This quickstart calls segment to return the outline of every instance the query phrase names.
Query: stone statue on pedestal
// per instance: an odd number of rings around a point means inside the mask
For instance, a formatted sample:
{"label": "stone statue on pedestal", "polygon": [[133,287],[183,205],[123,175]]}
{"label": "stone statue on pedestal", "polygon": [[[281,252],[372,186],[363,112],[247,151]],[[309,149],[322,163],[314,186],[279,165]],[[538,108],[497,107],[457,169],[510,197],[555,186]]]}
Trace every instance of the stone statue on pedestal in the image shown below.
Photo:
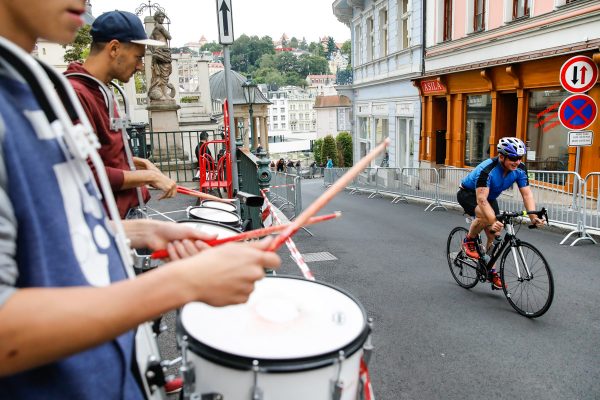
{"label": "stone statue on pedestal", "polygon": [[172,72],[172,61],[169,43],[171,36],[167,29],[164,27],[163,23],[166,16],[162,11],[157,11],[154,15],[155,25],[150,37],[152,39],[161,41],[168,44],[164,47],[149,47],[152,54],[152,65],[151,69],[152,73],[151,82],[148,94],[151,103],[155,102],[160,103],[170,103],[174,102],[175,92],[175,87],[169,81],[169,77]]}

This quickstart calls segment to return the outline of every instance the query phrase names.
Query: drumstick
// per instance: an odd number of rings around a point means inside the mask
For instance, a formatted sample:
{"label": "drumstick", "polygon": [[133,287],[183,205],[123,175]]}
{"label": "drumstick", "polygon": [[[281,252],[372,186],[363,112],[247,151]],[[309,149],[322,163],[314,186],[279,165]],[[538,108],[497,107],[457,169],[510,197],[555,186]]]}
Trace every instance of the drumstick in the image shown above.
{"label": "drumstick", "polygon": [[[203,241],[210,246],[215,246],[231,242],[259,238],[274,233],[282,232],[289,224],[285,224],[283,225],[277,225],[265,228],[244,232],[230,237],[219,239],[207,240]],[[333,213],[310,218],[305,226],[310,225],[329,220],[339,218],[342,214],[341,210]],[[163,249],[155,251],[151,254],[151,259],[157,259],[168,258],[168,251]]]}
{"label": "drumstick", "polygon": [[178,193],[196,197],[207,200],[213,200],[225,203],[229,203],[235,201],[235,199],[223,199],[219,197],[198,191],[181,186],[177,186],[177,191]]}
{"label": "drumstick", "polygon": [[374,149],[343,175],[318,198],[304,211],[296,217],[293,223],[289,224],[284,231],[273,240],[268,250],[273,251],[278,250],[280,246],[298,230],[315,214],[320,210],[340,192],[358,175],[374,160],[379,153],[383,152],[386,147],[390,144],[391,140],[387,137],[383,142],[378,145]]}

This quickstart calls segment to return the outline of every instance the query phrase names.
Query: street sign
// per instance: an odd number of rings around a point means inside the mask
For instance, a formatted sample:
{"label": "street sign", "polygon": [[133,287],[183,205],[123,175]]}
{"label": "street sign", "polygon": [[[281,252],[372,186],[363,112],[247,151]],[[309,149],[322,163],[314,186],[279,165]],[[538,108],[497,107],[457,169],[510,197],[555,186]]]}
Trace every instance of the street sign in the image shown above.
{"label": "street sign", "polygon": [[568,131],[568,146],[591,146],[593,142],[593,131],[586,130],[582,131]]}
{"label": "street sign", "polygon": [[579,130],[587,128],[595,119],[597,115],[597,106],[594,100],[589,96],[582,94],[578,94],[567,97],[562,103],[559,109],[559,120],[565,128],[573,130]]}
{"label": "street sign", "polygon": [[233,43],[234,41],[233,29],[232,12],[231,0],[216,0],[217,8],[217,13],[219,33],[219,44],[229,45]]}
{"label": "street sign", "polygon": [[566,61],[562,66],[560,70],[560,81],[563,88],[572,93],[584,93],[591,89],[596,83],[598,79],[598,67],[591,58],[584,56],[575,56]]}

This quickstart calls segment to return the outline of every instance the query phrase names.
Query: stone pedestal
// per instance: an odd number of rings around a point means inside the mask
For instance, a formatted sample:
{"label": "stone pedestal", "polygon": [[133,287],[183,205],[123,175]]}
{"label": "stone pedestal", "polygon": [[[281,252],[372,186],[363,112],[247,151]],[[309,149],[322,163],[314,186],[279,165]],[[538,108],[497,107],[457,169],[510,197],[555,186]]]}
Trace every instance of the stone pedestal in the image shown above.
{"label": "stone pedestal", "polygon": [[176,159],[184,160],[188,159],[182,148],[181,138],[179,132],[179,124],[177,110],[181,107],[175,103],[175,100],[167,100],[165,101],[153,101],[147,108],[152,131],[154,135],[153,154],[155,161],[162,161]]}

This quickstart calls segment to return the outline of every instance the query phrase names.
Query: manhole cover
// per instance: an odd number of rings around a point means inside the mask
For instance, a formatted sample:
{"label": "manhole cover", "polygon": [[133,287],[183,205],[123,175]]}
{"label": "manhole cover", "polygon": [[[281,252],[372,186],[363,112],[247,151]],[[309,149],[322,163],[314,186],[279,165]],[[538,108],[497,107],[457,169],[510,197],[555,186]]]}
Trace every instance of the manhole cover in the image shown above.
{"label": "manhole cover", "polygon": [[326,252],[319,252],[317,253],[309,253],[303,254],[304,261],[308,263],[310,262],[325,261],[331,261],[339,259],[331,254],[332,253]]}

